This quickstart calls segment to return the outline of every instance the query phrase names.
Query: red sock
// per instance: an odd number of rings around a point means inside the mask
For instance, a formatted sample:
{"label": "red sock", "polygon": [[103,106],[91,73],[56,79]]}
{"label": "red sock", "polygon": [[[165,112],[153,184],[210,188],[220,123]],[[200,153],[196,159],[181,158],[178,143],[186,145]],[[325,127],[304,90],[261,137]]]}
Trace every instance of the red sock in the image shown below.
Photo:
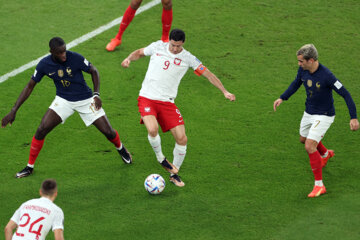
{"label": "red sock", "polygon": [[327,151],[327,148],[323,145],[321,141],[318,143],[317,150],[319,151],[320,155],[324,155]]}
{"label": "red sock", "polygon": [[322,180],[322,173],[321,158],[320,153],[318,151],[314,151],[316,152],[309,154],[310,162],[311,167],[314,175],[315,180]]}
{"label": "red sock", "polygon": [[37,140],[34,135],[31,144],[29,159],[28,164],[33,165],[34,165],[35,162],[38,156],[38,155],[42,148],[44,143],[44,139],[42,140]]}
{"label": "red sock", "polygon": [[107,139],[114,144],[116,148],[119,148],[121,145],[121,143],[118,132],[115,130],[116,132],[116,137],[113,139]]}
{"label": "red sock", "polygon": [[133,19],[135,15],[136,11],[137,10],[132,9],[129,5],[124,14],[121,22],[120,25],[118,33],[116,36],[117,39],[121,40],[122,38],[123,33],[126,29]]}
{"label": "red sock", "polygon": [[162,28],[163,28],[162,32],[162,36],[161,40],[165,42],[169,41],[169,34],[171,27],[173,16],[173,14],[172,9],[168,10],[165,10],[163,7],[162,18]]}

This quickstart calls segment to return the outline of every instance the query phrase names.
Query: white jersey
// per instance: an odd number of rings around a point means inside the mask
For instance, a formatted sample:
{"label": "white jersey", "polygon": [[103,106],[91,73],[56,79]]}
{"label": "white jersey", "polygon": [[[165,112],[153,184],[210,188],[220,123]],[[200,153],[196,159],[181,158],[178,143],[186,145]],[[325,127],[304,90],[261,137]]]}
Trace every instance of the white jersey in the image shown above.
{"label": "white jersey", "polygon": [[157,100],[169,102],[173,102],[177,95],[179,85],[182,78],[190,67],[195,70],[200,66],[202,66],[201,62],[192,54],[184,49],[179,54],[172,54],[169,50],[169,42],[165,43],[160,40],[151,44],[144,49],[144,54],[147,56],[151,56],[147,72],[139,95],[153,100]]}
{"label": "white jersey", "polygon": [[39,198],[30,200],[22,204],[19,209],[17,209],[11,219],[13,221],[19,226],[13,236],[12,240],[44,240],[50,229],[53,231],[56,229],[64,229],[63,220],[64,222],[64,215],[62,210],[49,199],[44,197]]}

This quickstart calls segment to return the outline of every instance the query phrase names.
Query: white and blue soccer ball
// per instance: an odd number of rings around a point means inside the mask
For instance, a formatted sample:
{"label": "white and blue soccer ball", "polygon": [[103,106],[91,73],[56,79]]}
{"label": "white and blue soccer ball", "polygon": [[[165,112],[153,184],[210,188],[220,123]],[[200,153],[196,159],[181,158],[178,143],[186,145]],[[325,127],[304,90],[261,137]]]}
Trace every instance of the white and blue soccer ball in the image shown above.
{"label": "white and blue soccer ball", "polygon": [[145,180],[144,184],[145,188],[150,194],[155,194],[153,195],[159,194],[164,190],[165,186],[165,182],[162,176],[158,174],[150,174]]}

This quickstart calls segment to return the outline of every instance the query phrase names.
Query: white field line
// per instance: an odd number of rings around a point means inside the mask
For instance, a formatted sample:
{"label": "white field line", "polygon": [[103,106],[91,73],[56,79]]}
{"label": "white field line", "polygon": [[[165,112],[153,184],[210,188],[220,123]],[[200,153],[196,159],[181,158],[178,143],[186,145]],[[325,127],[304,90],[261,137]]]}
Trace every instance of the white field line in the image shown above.
{"label": "white field line", "polygon": [[[115,26],[120,24],[123,16],[120,17],[116,19],[115,19],[107,24],[100,27],[91,32],[88,33],[74,40],[67,44],[67,49],[70,49],[94,37]],[[8,78],[16,76],[16,75],[25,71],[28,69],[37,65],[41,59],[49,55],[50,54],[46,54],[30,62],[4,75],[0,76],[0,83],[1,83],[7,80]],[[137,10],[135,15],[137,15],[155,6],[161,2],[161,0],[154,0],[150,2],[141,7]]]}

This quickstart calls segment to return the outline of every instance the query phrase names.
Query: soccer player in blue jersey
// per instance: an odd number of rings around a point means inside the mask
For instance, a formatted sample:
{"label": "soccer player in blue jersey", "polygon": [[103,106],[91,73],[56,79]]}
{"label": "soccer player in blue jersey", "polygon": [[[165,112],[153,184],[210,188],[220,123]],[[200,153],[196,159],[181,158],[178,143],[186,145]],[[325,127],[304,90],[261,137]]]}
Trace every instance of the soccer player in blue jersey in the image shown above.
{"label": "soccer player in blue jersey", "polygon": [[[41,122],[32,140],[28,164],[24,169],[16,174],[17,179],[31,175],[32,173],[36,159],[43,145],[46,135],[58,125],[63,122],[76,111],[80,115],[86,126],[94,125],[99,131],[105,135],[107,139],[115,145],[123,161],[128,164],[132,163],[132,157],[121,142],[117,131],[113,129],[102,107],[102,102],[100,98],[100,82],[98,70],[87,60],[80,54],[66,50],[66,45],[63,39],[55,37],[50,40],[49,45],[51,54],[40,61],[37,66],[35,71],[30,80],[19,96],[14,106],[11,110],[2,120],[1,124],[3,129],[7,124],[12,124],[20,107],[30,95],[36,85],[45,75],[52,79],[56,88],[56,97],[43,117]],[[81,72],[85,72],[91,75],[94,88],[94,92],[88,87]]]}
{"label": "soccer player in blue jersey", "polygon": [[321,141],[327,131],[333,122],[335,117],[335,111],[333,103],[334,102],[332,94],[333,90],[344,98],[350,113],[350,129],[354,131],[359,130],[359,123],[357,118],[356,107],[354,102],[350,94],[342,84],[332,73],[328,68],[319,63],[317,50],[313,44],[306,44],[297,51],[297,56],[299,68],[295,79],[288,88],[273,104],[274,111],[284,100],[288,100],[303,84],[307,93],[306,104],[306,108],[300,124],[300,142],[304,144],[310,159],[310,163],[315,179],[315,185],[311,193],[308,194],[308,197],[317,197],[327,192],[322,180],[322,169],[326,164],[329,159],[335,154],[332,150],[327,150]]}

